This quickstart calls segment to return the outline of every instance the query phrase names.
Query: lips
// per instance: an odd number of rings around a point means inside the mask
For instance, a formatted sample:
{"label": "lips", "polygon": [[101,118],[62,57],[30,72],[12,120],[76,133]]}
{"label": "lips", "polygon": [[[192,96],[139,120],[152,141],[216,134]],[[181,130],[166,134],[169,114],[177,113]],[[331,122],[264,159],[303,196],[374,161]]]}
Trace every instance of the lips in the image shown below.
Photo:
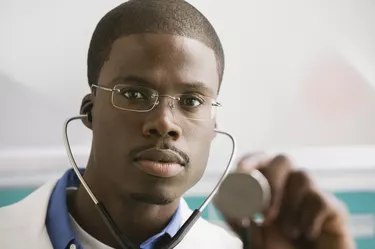
{"label": "lips", "polygon": [[173,151],[168,149],[167,150],[161,149],[154,148],[150,149],[144,150],[136,154],[134,158],[134,162],[137,167],[141,170],[150,175],[167,178],[175,176],[182,172],[186,163],[184,159],[177,153]]}

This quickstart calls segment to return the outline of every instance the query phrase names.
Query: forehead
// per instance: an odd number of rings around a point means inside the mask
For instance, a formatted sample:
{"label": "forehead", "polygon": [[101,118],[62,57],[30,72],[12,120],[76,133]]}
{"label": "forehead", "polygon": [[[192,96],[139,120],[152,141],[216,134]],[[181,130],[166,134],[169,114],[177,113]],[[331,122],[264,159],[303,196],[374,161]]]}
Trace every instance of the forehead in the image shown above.
{"label": "forehead", "polygon": [[214,51],[204,44],[194,39],[180,36],[163,34],[138,34],[119,38],[113,43],[108,60],[104,64],[100,73],[99,82],[100,85],[112,86],[125,80],[131,78],[138,78],[142,79],[143,83],[159,89],[175,88],[176,89],[185,87],[193,84],[202,85],[216,93],[219,85],[219,78],[216,57]]}

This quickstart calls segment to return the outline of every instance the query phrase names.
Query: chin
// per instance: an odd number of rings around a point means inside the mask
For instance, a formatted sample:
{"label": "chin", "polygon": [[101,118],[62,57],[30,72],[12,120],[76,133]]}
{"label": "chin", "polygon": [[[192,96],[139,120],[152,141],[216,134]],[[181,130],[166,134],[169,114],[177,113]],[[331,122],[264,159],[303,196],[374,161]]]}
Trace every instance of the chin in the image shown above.
{"label": "chin", "polygon": [[165,193],[134,193],[130,195],[132,199],[136,200],[140,202],[157,205],[167,205],[173,202],[180,197],[178,196]]}

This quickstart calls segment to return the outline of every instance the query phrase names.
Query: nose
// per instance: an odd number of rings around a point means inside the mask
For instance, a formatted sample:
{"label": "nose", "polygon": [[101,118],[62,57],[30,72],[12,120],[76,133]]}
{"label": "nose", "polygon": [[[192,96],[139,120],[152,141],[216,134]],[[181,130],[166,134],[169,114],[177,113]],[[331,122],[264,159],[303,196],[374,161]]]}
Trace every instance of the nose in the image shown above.
{"label": "nose", "polygon": [[143,134],[148,137],[167,137],[173,140],[178,140],[182,133],[181,127],[176,123],[175,119],[172,114],[173,108],[171,108],[170,103],[162,104],[157,105],[152,111],[148,113],[148,118],[143,126]]}

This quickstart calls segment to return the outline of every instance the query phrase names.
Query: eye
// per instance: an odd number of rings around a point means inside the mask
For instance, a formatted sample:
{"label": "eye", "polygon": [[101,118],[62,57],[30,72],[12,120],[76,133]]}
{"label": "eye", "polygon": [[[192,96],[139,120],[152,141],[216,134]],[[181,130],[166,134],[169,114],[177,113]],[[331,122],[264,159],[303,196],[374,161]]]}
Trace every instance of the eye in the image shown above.
{"label": "eye", "polygon": [[138,91],[134,90],[125,90],[121,92],[123,96],[130,100],[136,99],[137,100],[142,99],[146,99],[145,95],[142,93]]}
{"label": "eye", "polygon": [[180,104],[187,107],[197,107],[204,104],[205,102],[205,101],[203,97],[199,97],[194,95],[182,95],[180,98]]}

